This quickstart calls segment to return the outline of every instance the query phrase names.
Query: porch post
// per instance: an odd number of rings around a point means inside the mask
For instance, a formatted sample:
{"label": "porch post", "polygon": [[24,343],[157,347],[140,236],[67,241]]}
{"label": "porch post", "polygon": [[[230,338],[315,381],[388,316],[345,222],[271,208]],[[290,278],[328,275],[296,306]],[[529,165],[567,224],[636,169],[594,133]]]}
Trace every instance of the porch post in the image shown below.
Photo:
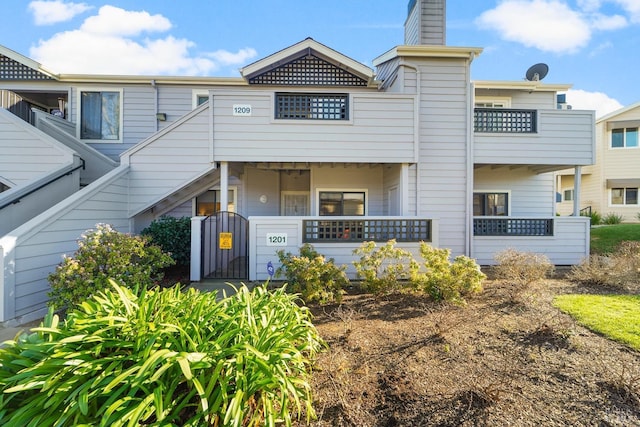
{"label": "porch post", "polygon": [[228,162],[223,160],[220,164],[220,211],[228,211]]}
{"label": "porch post", "polygon": [[401,165],[400,178],[400,200],[401,204],[400,209],[400,215],[405,216],[409,215],[409,166],[406,162]]}
{"label": "porch post", "polygon": [[573,212],[573,216],[579,216],[580,212],[580,207],[581,203],[580,202],[581,180],[581,166],[576,166],[574,174],[574,191]]}
{"label": "porch post", "polygon": [[204,216],[196,216],[191,218],[191,244],[190,267],[190,281],[195,282],[202,280],[201,274],[202,268],[202,225],[201,227],[202,221],[207,218]]}

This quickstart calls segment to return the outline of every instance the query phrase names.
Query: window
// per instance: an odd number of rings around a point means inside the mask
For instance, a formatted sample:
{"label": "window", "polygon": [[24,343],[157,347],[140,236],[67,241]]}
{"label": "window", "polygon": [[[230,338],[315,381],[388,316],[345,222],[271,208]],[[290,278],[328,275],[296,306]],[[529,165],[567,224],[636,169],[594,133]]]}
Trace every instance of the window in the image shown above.
{"label": "window", "polygon": [[348,120],[348,95],[344,94],[321,94],[277,93],[275,103],[275,119],[299,119],[322,120]]}
{"label": "window", "polygon": [[476,108],[511,108],[511,98],[505,97],[496,97],[476,96],[474,104]]}
{"label": "window", "polygon": [[621,128],[619,129],[613,129],[611,135],[611,148],[633,148],[638,147],[638,128]]}
{"label": "window", "polygon": [[4,192],[5,191],[9,190],[10,187],[2,182],[0,180],[0,193]]}
{"label": "window", "polygon": [[[198,216],[207,216],[212,215],[220,211],[220,200],[221,194],[219,189],[213,189],[201,194],[195,198],[195,214]],[[229,189],[228,194],[228,202],[227,211],[231,212],[235,212],[236,201],[235,197],[236,191],[235,189]]]}
{"label": "window", "polygon": [[321,191],[319,192],[319,215],[324,216],[365,216],[365,192],[322,191]]}
{"label": "window", "polygon": [[80,138],[91,140],[114,141],[120,140],[121,123],[121,93],[118,91],[82,91],[80,94]]}
{"label": "window", "polygon": [[508,216],[508,193],[495,193],[474,193],[473,198],[473,211],[474,216]]}
{"label": "window", "polygon": [[572,189],[570,190],[564,190],[564,201],[573,201],[574,199],[574,190]]}
{"label": "window", "polygon": [[611,205],[638,205],[638,188],[611,188]]}

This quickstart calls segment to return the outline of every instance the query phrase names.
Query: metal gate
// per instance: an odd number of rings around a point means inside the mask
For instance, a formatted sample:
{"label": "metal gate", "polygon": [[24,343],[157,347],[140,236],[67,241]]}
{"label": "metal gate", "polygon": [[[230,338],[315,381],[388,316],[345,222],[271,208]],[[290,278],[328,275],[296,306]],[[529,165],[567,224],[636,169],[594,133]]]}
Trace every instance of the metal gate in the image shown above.
{"label": "metal gate", "polygon": [[248,220],[240,215],[232,212],[222,211],[206,218],[202,223],[202,274],[202,278],[248,279]]}

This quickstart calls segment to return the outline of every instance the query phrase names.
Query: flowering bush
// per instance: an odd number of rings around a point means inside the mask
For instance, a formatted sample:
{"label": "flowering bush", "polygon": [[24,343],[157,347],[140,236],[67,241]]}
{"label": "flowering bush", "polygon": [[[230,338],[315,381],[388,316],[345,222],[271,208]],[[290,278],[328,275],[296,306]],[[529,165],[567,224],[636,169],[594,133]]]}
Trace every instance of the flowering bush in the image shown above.
{"label": "flowering bush", "polygon": [[133,289],[150,287],[163,277],[160,269],[174,264],[172,258],[157,246],[148,244],[148,238],[120,233],[107,224],[97,224],[96,229],[87,231],[78,243],[78,249],[71,258],[66,256],[48,278],[51,288],[49,305],[57,309],[81,303],[95,293],[105,289],[110,278],[120,285]]}
{"label": "flowering bush", "polygon": [[384,246],[378,247],[374,241],[363,242],[360,247],[353,251],[354,255],[360,255],[360,260],[353,262],[358,276],[363,280],[363,287],[374,294],[378,294],[387,293],[399,290],[402,286],[402,280],[409,280],[417,271],[419,267],[417,262],[413,258],[412,254],[406,250],[395,247],[396,241],[393,239],[387,242]]}
{"label": "flowering bush", "polygon": [[311,244],[305,244],[300,249],[299,257],[281,250],[277,252],[281,265],[276,272],[276,277],[286,276],[288,284],[287,290],[294,293],[298,293],[305,302],[316,301],[321,303],[340,302],[342,297],[344,287],[350,283],[345,272],[346,266],[337,267],[332,259],[327,259],[316,251]]}

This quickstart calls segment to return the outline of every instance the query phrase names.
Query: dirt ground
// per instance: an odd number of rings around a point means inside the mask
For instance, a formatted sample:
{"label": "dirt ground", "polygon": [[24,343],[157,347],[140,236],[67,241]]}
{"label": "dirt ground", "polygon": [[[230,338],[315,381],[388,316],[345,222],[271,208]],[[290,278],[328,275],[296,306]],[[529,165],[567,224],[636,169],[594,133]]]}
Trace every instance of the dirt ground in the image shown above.
{"label": "dirt ground", "polygon": [[487,281],[483,293],[468,299],[468,306],[460,307],[435,303],[425,297],[397,295],[376,298],[368,294],[348,294],[340,306],[312,306],[317,328],[330,347],[321,354],[313,375],[314,406],[318,417],[312,426],[616,426],[640,426],[640,353],[602,337],[578,325],[551,305],[552,296],[563,293],[594,292],[561,279],[553,279],[538,284],[524,294],[515,294],[510,284],[494,280]]}

